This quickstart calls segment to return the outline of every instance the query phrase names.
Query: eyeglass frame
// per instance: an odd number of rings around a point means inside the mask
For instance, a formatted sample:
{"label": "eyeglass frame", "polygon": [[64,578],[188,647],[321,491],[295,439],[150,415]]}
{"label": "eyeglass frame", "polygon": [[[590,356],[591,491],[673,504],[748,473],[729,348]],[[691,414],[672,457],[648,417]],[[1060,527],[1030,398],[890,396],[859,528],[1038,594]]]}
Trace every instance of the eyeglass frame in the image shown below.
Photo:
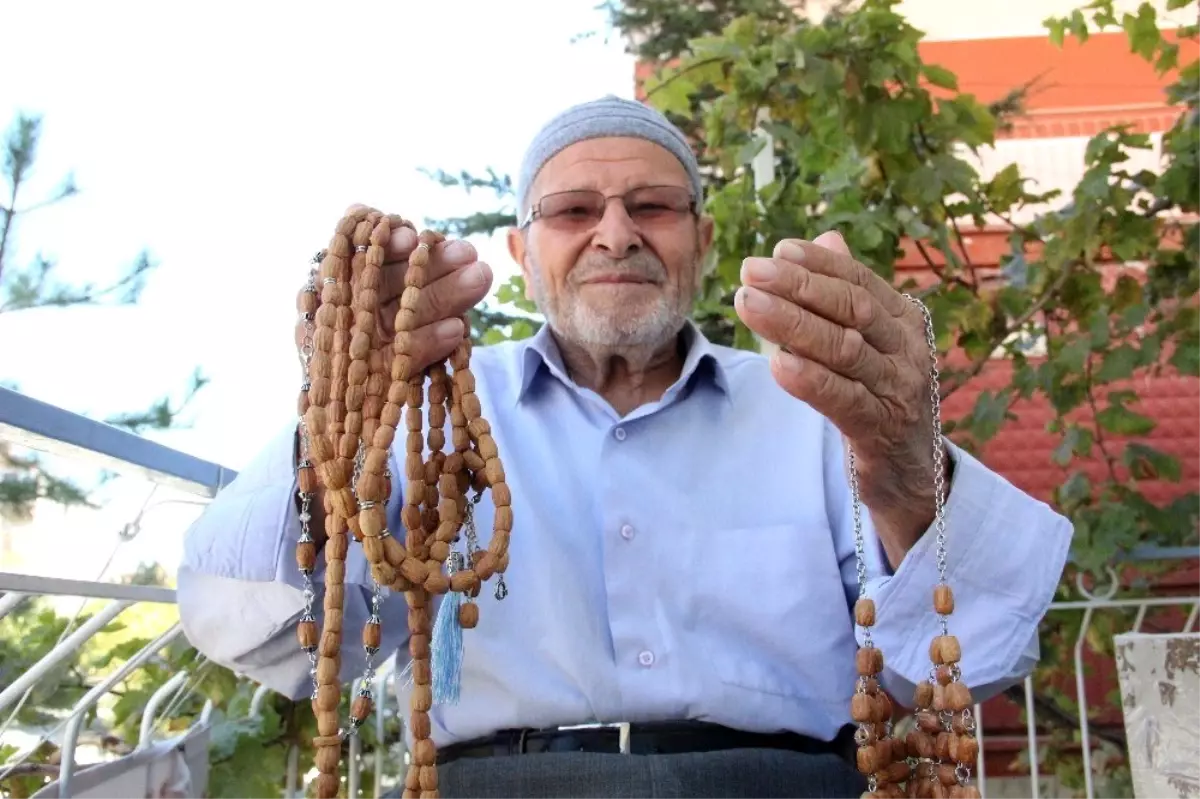
{"label": "eyeglass frame", "polygon": [[603,200],[606,214],[608,203],[614,199],[624,200],[630,193],[651,189],[678,189],[688,192],[688,213],[695,218],[699,218],[699,200],[689,187],[668,184],[652,185],[636,186],[621,194],[605,195],[597,190],[577,188],[564,190],[543,195],[530,205],[524,220],[519,224],[519,229],[526,230],[537,220],[542,218],[538,211],[541,204],[546,198],[558,195],[579,192],[585,192],[600,195]]}

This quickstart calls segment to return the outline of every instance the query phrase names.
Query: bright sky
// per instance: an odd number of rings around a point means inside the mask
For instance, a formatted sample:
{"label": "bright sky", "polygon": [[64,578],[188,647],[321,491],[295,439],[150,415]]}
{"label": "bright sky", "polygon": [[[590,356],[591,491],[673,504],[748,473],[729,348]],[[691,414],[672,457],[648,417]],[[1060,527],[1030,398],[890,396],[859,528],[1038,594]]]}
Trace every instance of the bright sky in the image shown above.
{"label": "bright sky", "polygon": [[[6,129],[18,110],[42,115],[44,132],[35,173],[19,206],[43,197],[72,171],[82,194],[20,221],[10,268],[26,265],[37,251],[56,260],[62,280],[105,282],[116,278],[144,247],[159,263],[138,307],[25,312],[0,316],[0,380],[13,380],[30,396],[96,417],[145,407],[166,392],[182,392],[197,365],[212,379],[192,409],[193,428],[156,439],[238,470],[292,415],[300,377],[292,342],[295,297],[313,252],[324,245],[342,209],[357,201],[417,219],[457,215],[488,203],[431,184],[418,168],[515,171],[526,141],[545,119],[572,103],[610,93],[633,96],[633,61],[617,37],[609,36],[596,0],[453,0],[352,3],[212,2],[197,6],[147,2],[89,4],[41,1],[2,6],[8,80],[0,82],[0,122]],[[145,499],[146,484],[123,482],[113,488],[113,510],[84,522],[42,512],[37,525],[17,531],[23,542],[54,540],[57,558],[28,561],[20,570],[92,579],[117,530]],[[175,558],[181,528],[196,510],[185,508],[150,522],[130,556]],[[501,240],[477,243],[501,284],[514,270]],[[573,44],[572,37],[593,31],[598,35]]]}

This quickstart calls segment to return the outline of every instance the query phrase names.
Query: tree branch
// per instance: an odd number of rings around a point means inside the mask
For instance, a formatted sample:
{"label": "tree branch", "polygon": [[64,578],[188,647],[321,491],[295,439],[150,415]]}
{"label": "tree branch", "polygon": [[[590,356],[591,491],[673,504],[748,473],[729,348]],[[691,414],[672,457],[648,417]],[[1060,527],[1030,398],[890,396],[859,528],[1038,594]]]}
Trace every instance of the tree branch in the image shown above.
{"label": "tree branch", "polygon": [[692,72],[703,67],[718,63],[726,62],[731,59],[727,56],[717,56],[699,60],[676,72],[664,80],[652,89],[646,91],[646,98],[649,98],[675,81]]}
{"label": "tree branch", "polygon": [[1013,332],[1017,331],[1034,318],[1057,293],[1065,283],[1072,271],[1069,264],[1055,279],[1041,296],[1019,317],[1011,324],[1005,326],[1003,332],[994,336],[985,351],[969,367],[958,374],[958,378],[954,383],[943,389],[942,400],[949,396],[979,374],[990,360],[992,351],[1003,343]]}
{"label": "tree branch", "polygon": [[[1094,431],[1095,441],[1104,459],[1110,478],[1114,484],[1121,484],[1117,474],[1115,466],[1116,461],[1108,449],[1101,426],[1097,420]],[[1093,376],[1093,359],[1090,352],[1084,363],[1085,394],[1094,420],[1098,419],[1100,411],[1093,391],[1094,387]]]}
{"label": "tree branch", "polygon": [[59,773],[60,769],[58,765],[46,763],[23,763],[5,768],[5,776],[4,781],[29,776],[55,776]]}

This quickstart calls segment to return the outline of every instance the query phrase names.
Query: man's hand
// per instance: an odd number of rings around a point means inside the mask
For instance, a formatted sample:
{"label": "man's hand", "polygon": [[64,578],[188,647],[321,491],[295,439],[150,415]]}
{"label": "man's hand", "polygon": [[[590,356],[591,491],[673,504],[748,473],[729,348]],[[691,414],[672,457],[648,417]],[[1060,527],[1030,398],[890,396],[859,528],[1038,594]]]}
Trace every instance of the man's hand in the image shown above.
{"label": "man's hand", "polygon": [[[434,247],[426,271],[426,283],[421,293],[420,306],[417,312],[417,326],[412,333],[412,369],[422,370],[434,363],[449,356],[467,333],[460,318],[485,297],[490,289],[493,277],[489,265],[477,260],[477,253],[472,245],[463,240],[448,240]],[[404,286],[404,278],[408,258],[417,245],[417,233],[408,227],[403,227],[392,231],[378,294],[377,328],[382,344],[390,344],[395,338],[394,324]],[[303,345],[305,334],[303,322],[296,327],[297,348]]]}
{"label": "man's hand", "polygon": [[735,303],[739,316],[750,329],[782,348],[772,359],[771,370],[780,386],[831,420],[855,450],[863,502],[869,509],[890,560],[895,567],[934,520],[934,448],[929,371],[931,362],[922,312],[871,270],[853,259],[840,235],[830,231],[811,242],[785,239],[775,249],[773,258],[747,258],[743,265],[742,281]]}
{"label": "man's hand", "polygon": [[[491,286],[492,273],[487,264],[477,260],[476,250],[466,241],[448,240],[433,248],[426,271],[426,283],[422,290],[417,316],[417,326],[412,333],[412,369],[421,370],[450,355],[468,333],[460,318],[485,297]],[[417,233],[408,227],[403,227],[392,231],[381,275],[376,323],[381,343],[388,346],[386,362],[390,364],[390,345],[395,339],[395,319],[400,304],[408,258],[418,244]],[[320,549],[325,543],[323,489],[319,488],[310,506],[310,530]],[[307,334],[304,321],[298,320],[295,331],[297,351],[302,350]],[[346,213],[350,213],[358,206],[352,206]]]}

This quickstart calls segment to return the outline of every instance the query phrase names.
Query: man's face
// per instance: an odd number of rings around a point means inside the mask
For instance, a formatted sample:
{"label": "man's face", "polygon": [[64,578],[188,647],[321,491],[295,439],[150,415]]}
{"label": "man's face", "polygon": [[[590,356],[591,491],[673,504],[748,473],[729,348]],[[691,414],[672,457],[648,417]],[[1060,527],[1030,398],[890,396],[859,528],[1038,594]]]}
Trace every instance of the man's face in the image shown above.
{"label": "man's face", "polygon": [[582,347],[620,348],[661,347],[677,333],[689,316],[699,284],[701,263],[711,241],[712,221],[694,216],[687,171],[669,151],[653,143],[633,138],[608,138],[581,142],[563,150],[544,165],[530,191],[529,202],[536,216],[524,232],[510,231],[510,252],[521,265],[529,296],[538,306],[557,335]]}

